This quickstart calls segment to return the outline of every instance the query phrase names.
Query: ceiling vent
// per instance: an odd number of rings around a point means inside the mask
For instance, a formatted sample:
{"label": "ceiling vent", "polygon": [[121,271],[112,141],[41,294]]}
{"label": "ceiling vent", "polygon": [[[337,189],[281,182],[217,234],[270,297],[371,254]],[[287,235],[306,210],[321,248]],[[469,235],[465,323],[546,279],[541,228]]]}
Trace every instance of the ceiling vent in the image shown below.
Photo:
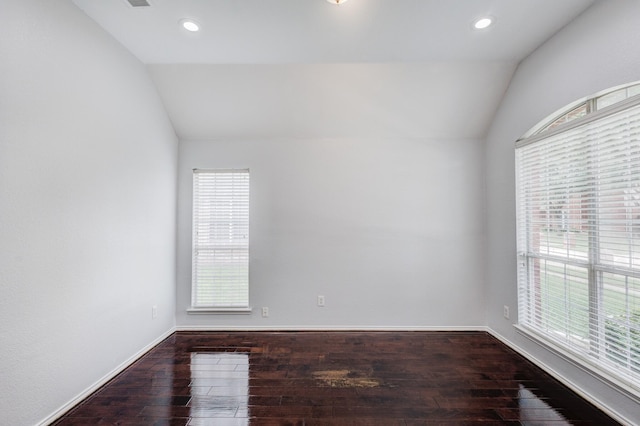
{"label": "ceiling vent", "polygon": [[148,1],[146,0],[125,0],[133,7],[149,7],[150,5]]}

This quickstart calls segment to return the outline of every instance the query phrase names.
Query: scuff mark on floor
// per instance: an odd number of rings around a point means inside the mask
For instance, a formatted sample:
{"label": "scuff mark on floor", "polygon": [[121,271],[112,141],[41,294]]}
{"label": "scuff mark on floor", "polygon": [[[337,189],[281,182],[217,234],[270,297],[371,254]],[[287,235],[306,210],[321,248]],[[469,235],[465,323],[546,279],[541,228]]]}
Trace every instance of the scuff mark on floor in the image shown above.
{"label": "scuff mark on floor", "polygon": [[327,370],[325,371],[318,371],[313,373],[313,377],[324,384],[324,385],[336,388],[371,388],[380,386],[380,381],[376,379],[365,377],[361,377],[356,373],[349,370]]}

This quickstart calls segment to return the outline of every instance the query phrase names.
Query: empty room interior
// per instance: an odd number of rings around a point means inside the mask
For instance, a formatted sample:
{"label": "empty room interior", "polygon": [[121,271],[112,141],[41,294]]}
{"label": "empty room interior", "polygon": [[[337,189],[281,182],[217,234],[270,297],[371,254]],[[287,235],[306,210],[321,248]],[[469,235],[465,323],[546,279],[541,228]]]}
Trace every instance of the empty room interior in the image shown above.
{"label": "empty room interior", "polygon": [[[172,395],[173,414],[150,410],[136,421],[113,405],[94,416],[102,424],[423,424],[446,422],[447,416],[462,415],[465,407],[447,411],[448,394],[434,386],[405,413],[381,412],[360,419],[346,396],[374,402],[376,393],[447,376],[416,367],[434,365],[449,351],[469,370],[479,368],[521,372],[491,359],[512,359],[556,382],[616,423],[640,425],[640,255],[640,168],[640,113],[640,2],[633,0],[0,0],[0,425],[52,425],[121,374],[168,351],[180,355],[191,378],[202,365],[231,363],[246,374],[246,398],[226,419],[194,418],[196,380],[187,378],[181,394]],[[206,251],[201,236],[213,201],[201,202],[229,175],[246,185],[246,198],[236,202],[245,228],[227,256],[222,247]],[[262,381],[279,344],[287,375],[319,388],[294,411],[259,422],[252,388]],[[518,405],[483,411],[493,423],[545,424],[545,418],[526,417],[527,400],[539,399],[528,413],[553,405],[553,397],[520,386],[512,397],[502,389],[468,394]],[[405,337],[409,343],[397,360],[404,377],[386,376],[379,358],[362,374],[350,374],[337,364],[353,359],[364,367],[372,353],[386,355]],[[207,284],[209,263],[228,261],[236,266],[212,274],[214,281],[233,275],[231,296]],[[546,417],[549,424],[571,424],[570,408],[556,407],[560,417]],[[304,357],[325,361],[325,368],[294,367]],[[473,423],[478,407],[468,416],[450,418],[449,423]],[[120,412],[122,423],[108,423],[107,415]],[[284,411],[285,397],[269,401]],[[599,215],[600,205],[618,209]]]}

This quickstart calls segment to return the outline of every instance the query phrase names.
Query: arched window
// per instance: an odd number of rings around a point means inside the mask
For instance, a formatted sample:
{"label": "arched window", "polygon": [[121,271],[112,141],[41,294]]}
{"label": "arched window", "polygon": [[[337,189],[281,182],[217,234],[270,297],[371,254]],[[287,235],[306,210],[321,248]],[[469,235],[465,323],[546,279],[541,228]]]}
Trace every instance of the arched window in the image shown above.
{"label": "arched window", "polygon": [[640,83],[615,88],[571,104],[541,122],[516,143],[519,329],[537,338],[636,395],[640,395]]}

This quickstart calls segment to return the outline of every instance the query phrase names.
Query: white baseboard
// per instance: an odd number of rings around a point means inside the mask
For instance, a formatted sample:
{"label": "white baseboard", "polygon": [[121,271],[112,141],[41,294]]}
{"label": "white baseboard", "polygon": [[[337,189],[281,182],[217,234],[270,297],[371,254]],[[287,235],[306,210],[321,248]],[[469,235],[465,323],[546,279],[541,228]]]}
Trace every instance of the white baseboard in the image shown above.
{"label": "white baseboard", "polygon": [[582,389],[576,384],[569,380],[553,368],[530,353],[518,345],[509,340],[491,328],[487,328],[487,331],[494,337],[506,345],[549,374],[564,385],[615,420],[624,425],[633,425],[636,423],[625,418],[604,404],[592,395]]}
{"label": "white baseboard", "polygon": [[83,391],[47,417],[35,425],[38,426],[46,426],[57,420],[74,407],[101,387],[139,359],[150,350],[175,332],[175,328],[171,328],[125,361],[96,382],[88,388]]}
{"label": "white baseboard", "polygon": [[259,326],[222,326],[200,325],[191,325],[187,326],[176,326],[175,331],[227,331],[231,332],[248,331],[264,331],[268,332],[293,331],[355,331],[353,332],[362,331],[431,331],[488,331],[487,327],[481,326],[373,326],[367,325],[337,326],[333,325],[327,326],[295,326],[281,325]]}

